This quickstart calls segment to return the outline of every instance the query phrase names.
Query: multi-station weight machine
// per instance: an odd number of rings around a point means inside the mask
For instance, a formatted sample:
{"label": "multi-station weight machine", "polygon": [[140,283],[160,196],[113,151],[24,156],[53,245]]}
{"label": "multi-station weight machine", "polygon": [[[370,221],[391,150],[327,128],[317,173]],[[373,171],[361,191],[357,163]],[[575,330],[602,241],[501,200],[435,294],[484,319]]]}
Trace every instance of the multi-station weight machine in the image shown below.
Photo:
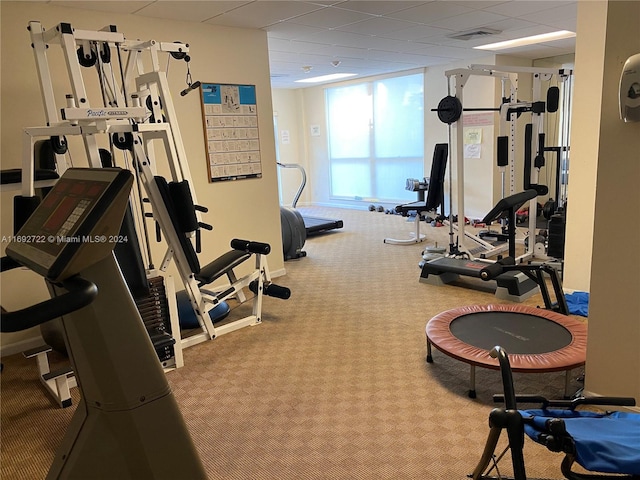
{"label": "multi-station weight machine", "polygon": [[[572,70],[530,67],[504,67],[485,65],[472,65],[467,69],[456,69],[445,72],[448,83],[448,95],[441,100],[436,110],[441,121],[448,124],[449,149],[456,172],[458,222],[455,226],[452,220],[453,204],[453,192],[449,195],[450,226],[450,249],[447,257],[435,259],[423,264],[420,280],[426,283],[442,284],[454,281],[460,276],[479,277],[479,273],[487,264],[485,259],[504,250],[465,230],[464,161],[464,122],[463,111],[497,111],[500,117],[500,132],[497,143],[497,162],[502,174],[502,205],[506,206],[503,213],[492,211],[487,223],[497,218],[515,223],[514,211],[528,203],[530,212],[537,212],[537,195],[547,195],[549,187],[539,184],[539,171],[545,164],[544,153],[551,150],[545,146],[544,115],[558,110],[559,88],[554,86],[544,91],[543,84],[553,79],[564,82],[565,88],[563,101],[570,98],[566,82],[572,77]],[[502,104],[495,108],[463,108],[463,93],[466,83],[473,76],[493,77],[502,80]],[[502,298],[518,301],[522,301],[537,291],[537,285],[533,280],[520,272],[513,272],[511,279],[497,279],[498,287],[496,294]],[[523,193],[515,193],[516,120],[522,113],[530,113],[532,118],[525,130]],[[558,181],[566,182],[566,173],[568,162],[568,107],[563,113],[560,137],[561,146],[554,149],[558,154]],[[514,260],[519,263],[533,258],[536,254],[535,250],[536,214],[529,214],[529,240],[525,253]],[[517,99],[519,74],[531,75],[533,80],[531,101],[524,102]],[[469,240],[482,251],[478,259],[472,258],[470,254],[460,250],[456,235],[464,241]],[[515,229],[512,224],[506,237],[509,243],[515,244]],[[453,186],[453,173],[449,169],[449,186]],[[515,245],[510,245],[509,250],[512,257]]]}
{"label": "multi-station weight machine", "polygon": [[[133,250],[133,258],[117,259],[123,268],[137,262],[142,266],[142,278],[127,279],[130,290],[137,281],[147,293],[136,300],[139,309],[150,314],[149,325],[143,315],[150,336],[161,341],[155,349],[164,368],[177,368],[183,365],[182,349],[240,328],[261,323],[263,294],[285,299],[291,294],[288,289],[272,283],[266,259],[271,247],[266,243],[237,239],[231,240],[231,250],[203,267],[197,260],[201,245],[201,229],[212,230],[211,226],[202,222],[201,215],[208,210],[198,204],[165,71],[161,67],[161,56],[187,62],[187,86],[181,95],[198,88],[199,82],[192,82],[189,70],[189,45],[185,43],[129,40],[112,25],[98,31],[80,30],[65,22],[45,30],[39,22],[33,20],[28,26],[45,110],[46,126],[24,128],[22,168],[8,176],[3,174],[3,190],[20,188],[20,194],[15,199],[16,218],[27,218],[39,202],[36,189],[49,186],[72,165],[69,153],[74,138],[81,139],[88,166],[94,168],[120,166],[134,173],[135,182],[129,200],[130,228],[122,240]],[[173,279],[167,272],[173,261],[198,325],[183,336],[180,326]],[[51,45],[61,46],[71,90],[60,106],[49,66]],[[212,311],[228,313],[227,299],[242,303],[252,299],[252,312],[243,318],[218,322]],[[152,260],[148,219],[155,223],[156,239],[167,244],[166,252],[157,267]],[[49,169],[37,169],[34,160],[41,144],[51,146]],[[252,258],[256,262],[249,274],[236,275],[235,268]],[[97,72],[97,82],[88,82],[89,77],[82,69]],[[45,350],[33,353],[47,371],[46,361],[41,361]],[[160,161],[165,162],[161,170],[169,172],[167,178],[158,175]],[[59,391],[51,390],[62,405]]]}

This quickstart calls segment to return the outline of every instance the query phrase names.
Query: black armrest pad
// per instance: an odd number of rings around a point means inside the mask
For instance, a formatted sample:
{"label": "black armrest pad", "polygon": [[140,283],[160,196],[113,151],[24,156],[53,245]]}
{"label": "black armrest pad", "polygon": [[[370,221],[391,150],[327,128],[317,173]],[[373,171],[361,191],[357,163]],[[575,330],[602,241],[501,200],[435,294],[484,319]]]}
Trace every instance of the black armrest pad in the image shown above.
{"label": "black armrest pad", "polygon": [[195,279],[203,285],[209,284],[228,272],[251,257],[253,254],[238,250],[231,250],[216,259],[207,265],[201,268],[199,273],[195,275]]}

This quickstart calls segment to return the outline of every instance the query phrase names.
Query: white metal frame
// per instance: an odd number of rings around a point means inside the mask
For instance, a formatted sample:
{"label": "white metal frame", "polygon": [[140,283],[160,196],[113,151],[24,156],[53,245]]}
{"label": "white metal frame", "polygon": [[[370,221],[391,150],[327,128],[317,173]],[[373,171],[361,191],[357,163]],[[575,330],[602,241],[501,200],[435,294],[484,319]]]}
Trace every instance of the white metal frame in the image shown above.
{"label": "white metal frame", "polygon": [[[561,78],[572,75],[573,71],[566,69],[559,69],[528,67],[499,66],[475,64],[466,69],[455,69],[446,71],[448,95],[451,95],[451,80],[454,84],[455,95],[463,104],[463,93],[465,84],[471,76],[484,76],[501,78],[503,82],[503,98],[505,98],[505,81],[510,82],[510,102],[502,104],[500,108],[501,128],[502,132],[506,118],[506,109],[531,106],[535,102],[543,101],[542,81],[548,81],[555,76]],[[484,256],[497,253],[492,245],[466,232],[464,218],[464,136],[462,132],[464,125],[464,114],[455,123],[455,149],[450,148],[450,155],[455,155],[455,162],[457,174],[457,204],[458,218],[462,217],[462,221],[458,221],[457,228],[463,239],[468,238],[488,250]],[[509,132],[510,141],[509,158],[509,194],[514,194],[515,184],[515,112],[509,120],[510,127]],[[518,74],[533,74],[533,95],[532,102],[517,102],[517,78]],[[536,116],[533,122],[533,138],[537,139],[539,133],[543,133],[543,121],[544,113],[531,113]],[[522,260],[535,256],[534,242],[530,241],[525,254],[517,259]],[[536,215],[529,215],[529,232],[534,236],[536,231]],[[531,184],[538,184],[538,170],[532,165],[530,175]],[[537,201],[534,197],[530,202],[529,206],[530,212],[535,212],[537,208]],[[533,141],[531,146],[533,159],[537,151],[537,142]],[[449,145],[453,146],[451,135],[452,126],[449,124]],[[503,181],[503,196],[505,194]]]}
{"label": "white metal frame", "polygon": [[[77,30],[64,22],[46,31],[38,21],[31,21],[29,26],[47,122],[46,126],[25,129],[23,140],[23,181],[21,187],[23,194],[32,196],[35,188],[45,186],[33,182],[33,147],[36,137],[65,136],[78,136],[82,138],[89,165],[95,168],[101,167],[98,144],[98,135],[129,134],[133,137],[132,155],[134,164],[129,166],[138,177],[151,206],[153,218],[159,225],[168,246],[159,270],[173,284],[166,272],[171,260],[175,263],[199,323],[201,332],[182,339],[174,296],[170,301],[170,321],[175,341],[175,368],[184,365],[182,350],[187,347],[246,326],[260,324],[264,287],[271,282],[266,256],[255,253],[255,270],[239,279],[232,270],[226,271],[229,285],[220,287],[221,293],[200,288],[192,272],[155,181],[154,140],[160,140],[166,153],[172,181],[186,181],[193,185],[185,151],[165,72],[160,68],[159,53],[189,53],[188,45],[180,43],[128,40],[112,26],[96,31]],[[243,290],[256,280],[258,285],[253,300],[252,313],[244,318],[215,327],[208,313],[215,306],[228,299],[235,298],[241,303],[247,300]],[[57,105],[47,57],[47,48],[51,43],[61,45],[64,54],[72,92],[66,96],[66,104],[61,107]],[[80,47],[84,52],[97,51],[96,62],[101,81],[102,99],[94,105],[90,104],[77,52]],[[125,67],[120,69],[121,78],[119,83],[110,62],[101,61],[100,48],[117,49],[119,62],[122,52],[126,54]],[[144,105],[150,96],[155,123],[144,123],[149,112]],[[138,232],[146,231],[145,218],[140,216],[135,220]],[[57,155],[57,160],[64,170],[69,167],[65,155]],[[145,71],[143,57],[145,53],[150,55],[151,71]],[[134,191],[131,201],[139,207],[143,204]],[[197,204],[195,192],[190,186],[192,199]],[[200,221],[200,213],[196,211],[196,218]]]}

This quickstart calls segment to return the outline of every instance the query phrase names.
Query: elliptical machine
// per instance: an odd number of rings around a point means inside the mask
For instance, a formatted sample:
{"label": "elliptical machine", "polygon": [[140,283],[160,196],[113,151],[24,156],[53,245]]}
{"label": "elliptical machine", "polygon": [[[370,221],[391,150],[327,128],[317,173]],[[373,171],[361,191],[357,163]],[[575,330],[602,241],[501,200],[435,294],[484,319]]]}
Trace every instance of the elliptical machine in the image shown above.
{"label": "elliptical machine", "polygon": [[20,331],[60,317],[66,346],[81,393],[81,399],[46,479],[72,478],[129,479],[207,479],[205,472],[149,337],[113,254],[115,244],[127,240],[118,236],[133,181],[131,172],[119,169],[74,169],[68,169],[16,235],[17,240],[9,244],[1,263],[1,271],[24,266],[44,277],[53,298],[12,313],[2,309],[0,328],[2,332]]}

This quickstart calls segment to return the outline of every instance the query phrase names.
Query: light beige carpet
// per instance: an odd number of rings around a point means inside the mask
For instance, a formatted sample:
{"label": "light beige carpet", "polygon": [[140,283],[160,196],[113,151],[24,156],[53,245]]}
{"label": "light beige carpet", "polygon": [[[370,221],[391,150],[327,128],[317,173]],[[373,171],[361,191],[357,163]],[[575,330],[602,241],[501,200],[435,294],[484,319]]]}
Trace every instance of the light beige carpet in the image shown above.
{"label": "light beige carpet", "polygon": [[[468,399],[469,367],[434,350],[434,364],[426,364],[425,325],[430,318],[441,311],[465,305],[503,303],[492,294],[454,286],[437,287],[419,283],[418,261],[425,246],[449,244],[446,228],[421,227],[428,239],[423,243],[405,246],[383,244],[384,237],[407,238],[415,226],[401,217],[376,212],[314,208],[314,213],[344,220],[344,229],[306,240],[307,258],[286,262],[287,275],[276,280],[292,289],[291,300],[265,299],[263,324],[237,331],[185,350],[185,367],[166,374],[211,479],[464,479],[479,459],[488,431],[488,414],[494,406],[490,395],[502,392],[499,371],[477,369],[477,399]],[[3,480],[43,478],[75,407],[63,410],[52,405],[38,382],[35,362],[16,356],[3,359],[1,402],[1,476]],[[564,373],[546,374],[514,374],[519,391],[557,398],[563,395]],[[528,441],[525,452],[530,477],[560,478],[560,456]],[[525,303],[533,306],[543,303],[538,295]],[[510,472],[509,462],[502,464],[502,473]],[[571,387],[576,391],[581,385],[574,380]]]}

